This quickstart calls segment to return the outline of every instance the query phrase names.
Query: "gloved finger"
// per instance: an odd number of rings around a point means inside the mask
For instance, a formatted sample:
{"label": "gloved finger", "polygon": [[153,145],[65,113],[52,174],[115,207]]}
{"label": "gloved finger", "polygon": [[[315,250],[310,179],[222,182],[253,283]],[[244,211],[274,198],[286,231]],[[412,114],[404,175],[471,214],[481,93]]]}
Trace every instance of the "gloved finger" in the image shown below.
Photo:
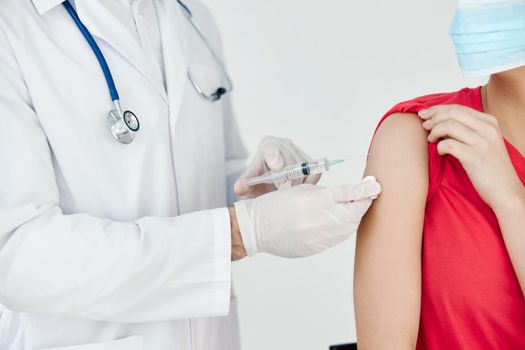
{"label": "gloved finger", "polygon": [[288,189],[295,185],[290,181],[284,181],[283,183],[277,184],[276,185],[277,189],[279,190],[283,190]]}
{"label": "gloved finger", "polygon": [[272,139],[270,139],[263,142],[261,146],[264,161],[269,170],[273,171],[277,171],[282,169],[285,164],[285,160],[282,153],[281,148],[277,142]]}
{"label": "gloved finger", "polygon": [[[287,139],[283,139],[283,143],[281,145],[281,153],[283,154],[285,166],[291,165],[300,164],[306,161],[310,161],[313,159],[304,152],[301,148],[294,144],[291,140]],[[319,182],[322,175],[318,174],[319,175],[314,175],[305,177],[292,181],[292,186],[296,186],[302,184],[316,184]]]}
{"label": "gloved finger", "polygon": [[282,157],[280,150],[282,148],[281,143],[279,138],[268,136],[266,136],[260,143],[256,153],[253,158],[251,162],[244,172],[241,176],[241,178],[249,178],[262,175],[271,169],[267,166],[267,161],[271,164],[276,162],[278,163],[281,161]]}
{"label": "gloved finger", "polygon": [[328,187],[333,197],[334,201],[340,203],[353,202],[362,200],[367,199],[376,199],[382,190],[380,185],[373,176],[369,176],[363,180],[359,183],[354,185],[343,185],[331,187]]}
{"label": "gloved finger", "polygon": [[[263,153],[263,157],[266,161],[266,166],[271,170],[279,170],[286,166],[294,164],[298,164],[312,159],[305,152],[289,139],[287,138],[268,137],[263,140],[261,147]],[[275,153],[280,154],[280,159],[271,159]],[[282,162],[278,162],[277,160],[282,160]]]}
{"label": "gloved finger", "polygon": [[322,174],[316,174],[318,175],[313,175],[305,177],[303,183],[306,184],[311,184],[316,185],[320,180],[322,176]]}
{"label": "gloved finger", "polygon": [[354,202],[345,203],[341,204],[347,211],[346,221],[349,222],[359,223],[363,217],[372,205],[373,201],[372,199],[365,199]]}
{"label": "gloved finger", "polygon": [[237,196],[242,197],[248,195],[251,189],[246,184],[246,177],[241,177],[235,182],[234,187],[234,191]]}
{"label": "gloved finger", "polygon": [[263,155],[257,154],[253,159],[246,169],[241,175],[237,181],[238,182],[242,179],[246,180],[246,179],[262,175],[266,172],[264,168],[264,160],[262,156]]}
{"label": "gloved finger", "polygon": [[238,197],[242,197],[255,198],[267,193],[272,192],[278,189],[274,184],[259,184],[252,186],[246,186],[247,178],[240,178],[234,185],[234,192]]}
{"label": "gloved finger", "polygon": [[312,159],[308,154],[307,154],[298,146],[290,140],[288,138],[286,144],[288,151],[295,164],[296,163],[313,160]]}
{"label": "gloved finger", "polygon": [[253,188],[246,185],[246,181],[250,178],[259,176],[264,174],[267,170],[267,166],[266,166],[263,152],[265,148],[269,147],[273,150],[275,142],[272,137],[266,137],[261,143],[258,150],[256,154],[249,165],[246,169],[237,180],[234,185],[234,192],[239,196],[245,196],[252,192]]}

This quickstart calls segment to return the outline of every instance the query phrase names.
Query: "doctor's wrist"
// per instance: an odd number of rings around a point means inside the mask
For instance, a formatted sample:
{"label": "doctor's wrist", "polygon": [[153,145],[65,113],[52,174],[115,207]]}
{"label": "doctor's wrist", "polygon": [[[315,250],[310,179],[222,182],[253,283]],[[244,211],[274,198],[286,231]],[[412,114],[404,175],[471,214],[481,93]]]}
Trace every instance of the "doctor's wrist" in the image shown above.
{"label": "doctor's wrist", "polygon": [[234,207],[229,207],[231,230],[231,260],[236,261],[242,259],[247,256],[247,254],[243,242],[242,238],[237,219],[236,212]]}

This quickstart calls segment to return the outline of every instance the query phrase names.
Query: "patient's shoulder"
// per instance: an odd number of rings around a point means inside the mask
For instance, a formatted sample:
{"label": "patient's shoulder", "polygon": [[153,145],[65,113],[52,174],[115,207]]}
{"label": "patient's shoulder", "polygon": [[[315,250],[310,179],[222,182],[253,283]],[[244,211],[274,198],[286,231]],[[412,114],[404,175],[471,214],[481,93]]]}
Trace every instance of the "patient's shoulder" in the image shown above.
{"label": "patient's shoulder", "polygon": [[393,136],[399,135],[406,134],[405,136],[413,135],[413,134],[421,136],[422,135],[426,135],[426,131],[422,126],[422,121],[420,117],[415,113],[407,112],[408,113],[399,112],[397,113],[393,113],[384,118],[377,128],[376,133],[374,139],[380,134],[387,134]]}
{"label": "patient's shoulder", "polygon": [[421,96],[416,98],[398,103],[387,112],[380,120],[376,132],[385,124],[395,124],[394,129],[400,128],[402,130],[409,129],[422,131],[417,127],[419,120],[416,113],[424,109],[427,109],[433,106],[440,105],[456,104],[463,105],[474,108],[478,108],[481,102],[480,89],[464,88],[458,91],[443,93],[438,93]]}
{"label": "patient's shoulder", "polygon": [[412,156],[419,153],[427,153],[428,142],[427,141],[427,132],[422,126],[422,121],[416,113],[394,113],[383,120],[376,131],[372,143],[370,151],[370,156],[384,153],[388,154],[392,159],[400,160],[405,156]]}
{"label": "patient's shoulder", "polygon": [[378,128],[373,139],[367,164],[367,173],[376,176],[381,184],[392,193],[402,193],[410,189],[419,188],[418,194],[426,196],[429,182],[428,151],[427,132],[422,126],[422,122],[416,113],[394,113],[384,120]]}
{"label": "patient's shoulder", "polygon": [[421,110],[437,105],[452,104],[459,104],[475,108],[481,108],[480,88],[465,88],[455,92],[431,94],[423,96],[407,101],[399,103],[386,113],[380,121],[373,137],[366,173],[376,175],[384,187],[392,187],[391,193],[419,188],[419,193],[428,188],[427,199],[431,198],[433,194],[440,185],[443,173],[443,157],[440,156],[435,143],[429,144],[427,140],[427,132],[422,126],[422,121],[416,113]]}

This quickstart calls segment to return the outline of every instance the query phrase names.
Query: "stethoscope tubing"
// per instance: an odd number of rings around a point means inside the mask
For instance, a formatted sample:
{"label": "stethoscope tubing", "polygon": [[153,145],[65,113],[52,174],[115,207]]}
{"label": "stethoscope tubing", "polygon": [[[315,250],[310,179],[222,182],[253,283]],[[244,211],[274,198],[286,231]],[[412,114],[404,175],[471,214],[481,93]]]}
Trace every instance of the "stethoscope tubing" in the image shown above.
{"label": "stethoscope tubing", "polygon": [[[70,0],[65,0],[62,4],[91,48],[97,60],[105,78],[111,99],[114,104],[114,109],[108,114],[107,119],[111,133],[121,143],[128,144],[132,142],[134,138],[134,134],[138,131],[140,124],[139,120],[133,112],[129,111],[123,111],[120,102],[119,94],[109,66],[103,53],[90,32],[80,19],[76,10],[72,5]],[[227,87],[221,86],[215,92],[208,94],[203,90],[189,69],[187,73],[188,78],[198,94],[208,101],[213,102],[220,100],[224,94],[230,93],[233,89],[233,85],[231,80],[222,61],[210,44],[198,26],[193,20],[193,15],[191,11],[181,0],[176,0],[185,12],[186,17],[197,34],[203,42],[222,71],[226,79]]]}
{"label": "stethoscope tubing", "polygon": [[105,77],[111,98],[113,102],[120,100],[119,95],[111,71],[105,58],[100,48],[93,37],[89,31],[82,22],[79,17],[76,11],[69,1],[70,0],[63,1],[63,5],[69,14],[76,24],[82,34],[90,46],[98,61]]}

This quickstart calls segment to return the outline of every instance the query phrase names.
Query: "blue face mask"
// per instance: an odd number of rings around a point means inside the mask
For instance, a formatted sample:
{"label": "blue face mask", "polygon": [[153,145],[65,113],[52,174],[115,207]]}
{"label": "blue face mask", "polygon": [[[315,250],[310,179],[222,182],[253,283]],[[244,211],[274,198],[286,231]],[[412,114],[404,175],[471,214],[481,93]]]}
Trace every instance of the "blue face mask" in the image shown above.
{"label": "blue face mask", "polygon": [[491,5],[468,6],[460,7],[457,12],[450,29],[450,34],[455,46],[459,64],[465,76],[482,76],[505,71],[525,65],[525,1],[503,1],[498,6],[498,1],[493,1]]}

